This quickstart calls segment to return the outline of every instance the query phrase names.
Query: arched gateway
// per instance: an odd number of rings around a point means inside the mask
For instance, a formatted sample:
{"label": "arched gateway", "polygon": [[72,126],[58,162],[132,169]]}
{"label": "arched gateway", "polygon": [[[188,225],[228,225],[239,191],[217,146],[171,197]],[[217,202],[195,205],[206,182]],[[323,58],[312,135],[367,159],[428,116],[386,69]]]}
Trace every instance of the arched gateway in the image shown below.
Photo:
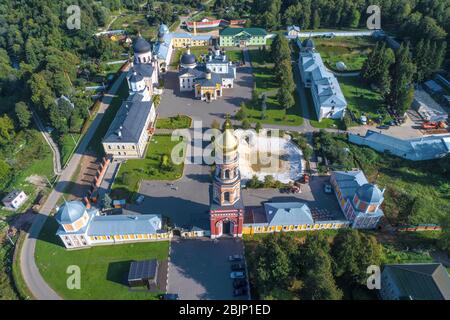
{"label": "arched gateway", "polygon": [[231,124],[228,119],[225,124],[225,131],[216,141],[216,167],[213,184],[213,190],[211,198],[210,217],[211,238],[221,237],[223,235],[230,235],[234,237],[242,237],[242,230],[244,214],[244,208],[241,196],[239,164],[238,149],[238,141],[233,132]]}

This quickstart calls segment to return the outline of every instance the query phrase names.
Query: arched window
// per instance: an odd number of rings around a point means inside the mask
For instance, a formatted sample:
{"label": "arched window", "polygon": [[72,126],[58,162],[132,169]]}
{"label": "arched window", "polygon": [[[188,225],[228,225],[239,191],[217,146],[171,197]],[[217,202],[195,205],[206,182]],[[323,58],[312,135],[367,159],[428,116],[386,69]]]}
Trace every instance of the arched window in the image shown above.
{"label": "arched window", "polygon": [[224,195],[224,201],[226,202],[230,202],[230,193],[229,192],[225,192]]}
{"label": "arched window", "polygon": [[226,179],[230,179],[230,170],[228,169],[226,169],[224,173],[224,178]]}

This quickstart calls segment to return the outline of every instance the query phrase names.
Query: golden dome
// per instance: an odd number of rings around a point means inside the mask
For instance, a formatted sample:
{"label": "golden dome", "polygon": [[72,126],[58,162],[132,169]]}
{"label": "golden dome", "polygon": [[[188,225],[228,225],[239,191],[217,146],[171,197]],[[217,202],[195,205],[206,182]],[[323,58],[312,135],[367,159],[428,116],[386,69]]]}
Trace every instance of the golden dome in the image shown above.
{"label": "golden dome", "polygon": [[231,129],[226,129],[225,132],[216,139],[216,145],[218,149],[225,153],[236,151],[238,147],[238,140],[234,134],[233,131],[235,130]]}

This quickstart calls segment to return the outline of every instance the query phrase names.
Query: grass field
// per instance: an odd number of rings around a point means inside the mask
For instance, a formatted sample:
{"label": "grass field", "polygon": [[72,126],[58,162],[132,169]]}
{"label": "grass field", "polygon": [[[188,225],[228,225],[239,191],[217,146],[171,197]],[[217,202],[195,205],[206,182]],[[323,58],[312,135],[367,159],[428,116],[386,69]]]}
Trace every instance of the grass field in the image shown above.
{"label": "grass field", "polygon": [[192,120],[190,117],[183,115],[179,115],[181,116],[177,116],[166,118],[161,118],[157,120],[157,128],[160,129],[178,129],[189,128],[191,125]]}
{"label": "grass field", "polygon": [[[166,155],[170,158],[173,148],[181,142],[177,141],[171,141],[171,135],[154,135],[148,145],[146,155],[144,159],[138,159],[128,160],[122,165],[112,188],[113,189],[112,196],[115,197],[125,197],[130,198],[137,189],[141,180],[173,180],[181,178],[182,174],[183,174],[184,164],[173,164],[172,168],[164,170],[161,165],[162,157]],[[185,147],[183,151],[183,157],[185,154]]]}
{"label": "grass field", "polygon": [[113,99],[110,106],[107,109],[98,127],[88,145],[88,149],[94,152],[99,155],[103,155],[104,151],[101,142],[105,135],[114,118],[122,103],[128,96],[128,86],[127,82],[124,78],[116,95]]}
{"label": "grass field", "polygon": [[347,67],[347,71],[357,71],[361,69],[364,62],[374,46],[376,42],[370,37],[337,37],[332,39],[320,38],[314,38],[314,41],[316,49],[320,54],[325,64],[332,69],[336,69],[336,63],[340,61],[344,62]]}
{"label": "grass field", "polygon": [[[129,291],[126,281],[131,261],[152,259],[165,260],[168,256],[169,242],[138,243],[109,246],[101,246],[82,250],[68,251],[64,248],[55,234],[58,226],[54,218],[50,217],[45,224],[36,244],[35,259],[40,272],[47,283],[60,295],[65,299],[106,299],[110,300],[121,299],[156,299],[158,295],[154,293]],[[81,273],[81,289],[68,289],[66,283],[68,277],[67,268],[72,265],[79,266]]]}
{"label": "grass field", "polygon": [[338,77],[339,84],[348,104],[348,109],[352,111],[358,119],[361,115],[365,115],[371,118],[377,118],[379,115],[377,111],[384,115],[385,120],[389,120],[389,116],[386,109],[383,99],[379,93],[373,90],[366,84],[363,81],[360,77]]}
{"label": "grass field", "polygon": [[76,133],[72,133],[72,134],[68,133],[68,134],[63,135],[60,140],[59,145],[61,157],[61,165],[64,167],[65,164],[69,161],[72,154],[73,153],[76,146],[76,143],[78,143],[81,136],[81,135]]}
{"label": "grass field", "polygon": [[262,53],[258,50],[248,50],[252,62],[254,79],[256,84],[256,92],[259,97],[265,92],[267,99],[266,119],[261,119],[261,104],[248,103],[245,110],[249,121],[254,122],[260,121],[262,123],[294,126],[298,126],[303,123],[303,119],[301,116],[301,108],[297,93],[293,92],[296,103],[294,106],[286,110],[281,106],[280,106],[276,96],[279,88],[278,84],[276,81],[273,69],[274,65],[272,63],[265,61]]}
{"label": "grass field", "polygon": [[[171,59],[171,63],[170,66],[174,67],[178,67],[180,63],[180,61],[182,54],[186,52],[188,50],[184,48],[180,48],[175,50],[174,51]],[[207,54],[208,52],[208,47],[192,47],[191,49],[190,47],[190,52],[196,56],[197,61],[200,61],[202,53],[203,54]]]}
{"label": "grass field", "polygon": [[126,30],[130,34],[137,34],[139,31],[143,37],[150,40],[156,37],[157,33],[157,27],[149,24],[144,14],[134,13],[128,13],[121,16],[119,16],[110,27],[111,30],[122,29]]}

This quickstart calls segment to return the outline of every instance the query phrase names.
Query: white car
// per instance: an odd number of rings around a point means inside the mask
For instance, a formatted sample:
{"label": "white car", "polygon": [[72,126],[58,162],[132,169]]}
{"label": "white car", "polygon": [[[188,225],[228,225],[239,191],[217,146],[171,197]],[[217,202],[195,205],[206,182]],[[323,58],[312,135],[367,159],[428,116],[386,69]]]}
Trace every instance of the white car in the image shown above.
{"label": "white car", "polygon": [[244,279],[245,277],[245,273],[243,272],[238,271],[234,272],[231,272],[230,275],[231,279]]}
{"label": "white car", "polygon": [[139,204],[140,204],[144,201],[145,197],[144,195],[140,195],[136,200],[136,203]]}

